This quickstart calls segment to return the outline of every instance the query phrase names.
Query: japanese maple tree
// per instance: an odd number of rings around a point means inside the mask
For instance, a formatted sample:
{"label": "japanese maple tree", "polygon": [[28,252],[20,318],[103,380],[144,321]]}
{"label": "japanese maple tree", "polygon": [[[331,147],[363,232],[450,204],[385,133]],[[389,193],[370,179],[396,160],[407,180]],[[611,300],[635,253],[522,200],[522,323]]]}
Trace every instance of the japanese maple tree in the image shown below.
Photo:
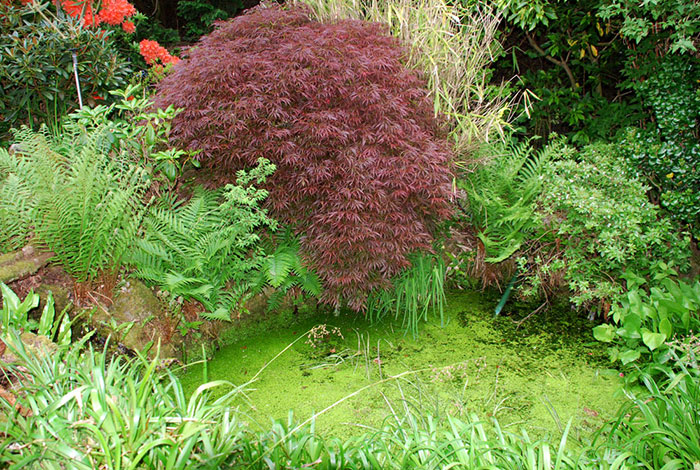
{"label": "japanese maple tree", "polygon": [[156,106],[184,108],[174,121],[171,136],[177,145],[199,152],[201,162],[219,171],[223,180],[235,180],[235,170],[252,166],[262,156],[277,164],[277,172],[267,181],[268,203],[277,218],[291,225],[301,237],[303,255],[324,282],[323,300],[336,305],[343,300],[351,307],[360,311],[369,291],[387,286],[390,278],[409,265],[407,255],[418,250],[431,250],[435,225],[450,215],[451,175],[449,166],[451,155],[442,124],[434,116],[433,107],[420,74],[404,65],[406,52],[382,25],[353,20],[324,24],[312,20],[305,8],[259,7],[242,16],[218,26],[217,30],[202,39],[159,85]]}

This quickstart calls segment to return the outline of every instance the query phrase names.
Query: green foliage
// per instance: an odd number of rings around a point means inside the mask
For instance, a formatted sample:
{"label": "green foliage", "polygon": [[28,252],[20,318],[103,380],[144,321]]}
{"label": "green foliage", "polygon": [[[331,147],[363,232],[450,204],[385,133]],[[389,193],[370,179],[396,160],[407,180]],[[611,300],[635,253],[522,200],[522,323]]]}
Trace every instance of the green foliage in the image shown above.
{"label": "green foliage", "polygon": [[40,297],[31,290],[23,301],[7,286],[0,282],[0,293],[2,294],[3,306],[0,310],[0,327],[4,332],[12,329],[33,331],[37,334],[46,336],[51,339],[55,338],[58,345],[68,345],[71,340],[71,322],[65,310],[56,317],[53,295],[49,293],[40,318],[38,322],[29,318],[28,313],[39,306]]}
{"label": "green foliage", "polygon": [[18,127],[23,124],[35,127],[42,123],[56,124],[62,115],[76,108],[78,102],[73,73],[72,49],[77,49],[78,68],[84,100],[93,94],[105,95],[108,90],[124,85],[131,70],[113,45],[108,33],[97,29],[83,28],[77,20],[65,15],[57,15],[51,12],[51,2],[35,2],[25,6],[16,5],[12,2],[1,2],[0,7],[0,61],[3,65],[0,69],[0,141],[4,139],[10,127]]}
{"label": "green foliage", "polygon": [[480,164],[474,171],[458,182],[458,186],[466,192],[471,222],[477,231],[477,235],[484,245],[486,261],[490,263],[498,263],[512,256],[529,237],[538,224],[535,214],[535,199],[539,196],[541,189],[541,177],[544,166],[556,151],[555,147],[545,147],[542,151],[534,152],[531,146],[526,143],[516,144],[512,143],[508,145],[497,144],[487,148],[488,159],[485,164]]}
{"label": "green foliage", "polygon": [[35,205],[32,195],[31,182],[27,181],[24,177],[32,172],[31,163],[21,158],[11,158],[9,154],[0,148],[0,228],[0,253],[8,252],[24,246],[31,232]]}
{"label": "green foliage", "polygon": [[222,190],[210,192],[199,188],[188,202],[176,201],[165,201],[150,210],[144,220],[144,233],[142,238],[136,241],[136,249],[129,255],[128,262],[136,267],[136,275],[170,293],[172,298],[181,297],[195,299],[203,304],[207,310],[203,316],[210,319],[229,320],[232,312],[248,286],[248,276],[261,265],[262,259],[257,230],[267,227],[274,229],[277,223],[267,216],[267,210],[259,208],[268,192],[251,185],[261,185],[276,168],[268,160],[260,159],[256,168],[247,172],[242,170],[237,173],[237,185],[228,185]]}
{"label": "green foliage", "polygon": [[291,230],[287,230],[275,247],[270,243],[263,243],[263,247],[268,254],[261,259],[260,265],[250,279],[250,288],[253,295],[258,293],[268,286],[274,289],[268,300],[268,312],[277,309],[290,290],[300,290],[303,295],[317,297],[321,295],[322,289],[320,280],[316,274],[304,264],[299,252],[299,241]]}
{"label": "green foliage", "polygon": [[641,2],[629,0],[610,0],[601,3],[598,15],[604,19],[622,20],[619,32],[623,38],[639,43],[646,39],[658,45],[662,44],[669,53],[689,53],[697,51],[700,38],[700,4],[693,0],[667,0],[645,1]]}
{"label": "green foliage", "polygon": [[697,166],[700,159],[700,96],[696,85],[700,77],[700,68],[699,64],[681,58],[669,57],[659,64],[647,79],[634,86],[646,106],[652,111],[655,120],[644,129],[630,129],[622,141],[623,154],[648,177],[662,206],[676,219],[691,226],[696,238],[700,233],[700,171]]}
{"label": "green foliage", "polygon": [[177,3],[177,14],[181,19],[184,31],[184,38],[191,41],[196,40],[212,31],[214,22],[220,20],[224,20],[232,16],[243,7],[242,0],[225,1],[221,0],[182,0]]}
{"label": "green foliage", "polygon": [[654,281],[647,286],[646,280],[632,273],[623,275],[627,281],[627,291],[612,307],[611,311],[614,324],[604,324],[594,328],[593,333],[597,340],[614,344],[610,349],[611,360],[620,362],[624,365],[637,361],[642,362],[665,363],[669,358],[669,341],[677,335],[684,336],[700,328],[700,280],[689,284],[675,278],[676,272],[661,262],[655,270]]}
{"label": "green foliage", "polygon": [[395,319],[402,318],[402,327],[416,336],[418,332],[418,325],[421,320],[427,321],[429,313],[437,313],[443,323],[444,319],[444,308],[446,301],[444,290],[444,282],[446,274],[445,263],[439,255],[424,253],[415,253],[411,258],[411,266],[394,278],[389,288],[372,293],[367,302],[367,317],[374,321],[379,320],[392,313]]}
{"label": "green foliage", "polygon": [[65,126],[92,129],[104,126],[109,144],[109,149],[129,155],[134,162],[145,168],[156,181],[167,188],[172,189],[188,164],[199,167],[198,162],[192,158],[197,152],[188,152],[168,146],[168,141],[172,119],[179,113],[172,106],[162,109],[154,109],[145,89],[139,85],[130,85],[123,89],[110,91],[115,101],[109,105],[99,105],[92,108],[86,107],[71,114],[72,120],[67,122]]}
{"label": "green foliage", "polygon": [[[114,358],[110,361],[104,352],[83,351],[85,339],[56,354],[38,355],[26,349],[15,330],[4,331],[3,341],[20,360],[16,365],[5,365],[5,375],[19,382],[17,405],[0,399],[0,409],[7,418],[0,421],[0,461],[4,467],[32,469],[56,469],[69,467],[77,470],[138,468],[161,469],[181,469],[214,468],[235,461],[241,426],[232,407],[232,400],[241,390],[221,380],[203,385],[187,398],[178,379],[170,370],[159,371],[159,359],[148,360],[140,356],[134,359]],[[217,398],[212,397],[213,388],[229,389]]]}
{"label": "green foliage", "polygon": [[656,379],[649,374],[642,374],[641,378],[644,388],[630,392],[631,401],[620,410],[616,419],[599,431],[600,436],[608,436],[606,446],[617,449],[623,455],[627,455],[627,464],[632,468],[652,468],[656,469],[687,468],[697,468],[700,457],[700,375],[697,366],[697,355],[700,351],[698,347],[697,338],[693,338],[693,343],[676,344],[671,351],[671,367],[657,367],[657,372],[662,370],[662,376]]}
{"label": "green foliage", "polygon": [[[131,244],[138,228],[143,207],[142,199],[149,184],[149,179],[143,170],[135,166],[121,153],[109,152],[109,134],[103,126],[90,131],[82,131],[76,127],[60,136],[51,136],[44,128],[40,133],[25,129],[16,133],[16,153],[12,155],[0,149],[0,168],[14,169],[0,184],[17,181],[29,195],[29,203],[36,237],[55,254],[55,258],[78,282],[94,279],[101,271],[117,269],[121,257]],[[16,201],[22,192],[11,200]],[[23,160],[19,164],[12,160]]]}
{"label": "green foliage", "polygon": [[647,201],[646,194],[647,188],[621,162],[615,146],[598,144],[586,147],[578,152],[566,146],[559,148],[560,158],[546,165],[543,173],[542,192],[538,199],[537,216],[542,223],[535,235],[537,243],[531,246],[527,255],[520,257],[521,272],[525,272],[521,288],[524,295],[533,294],[558,276],[562,277],[572,295],[571,301],[578,305],[604,305],[623,290],[618,280],[624,271],[649,272],[657,260],[687,269],[689,253],[687,240],[680,240],[671,222],[660,216],[658,208]]}

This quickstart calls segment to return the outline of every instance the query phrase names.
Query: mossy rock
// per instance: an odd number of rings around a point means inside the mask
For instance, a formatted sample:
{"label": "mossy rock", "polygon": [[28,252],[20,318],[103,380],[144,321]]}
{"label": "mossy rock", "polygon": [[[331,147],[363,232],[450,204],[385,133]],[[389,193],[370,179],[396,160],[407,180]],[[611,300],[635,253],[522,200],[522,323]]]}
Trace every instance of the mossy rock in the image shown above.
{"label": "mossy rock", "polygon": [[99,309],[93,314],[92,321],[95,327],[104,334],[110,334],[126,347],[135,351],[142,351],[152,343],[151,354],[155,353],[156,347],[160,340],[160,358],[179,357],[182,339],[169,318],[165,307],[155,295],[150,288],[138,280],[130,279],[125,284],[117,293],[113,303],[107,311]]}
{"label": "mossy rock", "polygon": [[[24,348],[28,353],[36,355],[38,357],[42,357],[46,354],[54,354],[59,347],[46,336],[26,331],[20,335],[20,340],[24,346]],[[0,348],[3,350],[0,356],[0,362],[7,364],[11,364],[19,360],[10,348],[6,348],[4,342]]]}
{"label": "mossy rock", "polygon": [[46,265],[49,259],[53,256],[52,253],[39,253],[33,246],[29,245],[20,250],[0,255],[0,282],[7,284],[17,280],[23,279],[35,273],[41,268]]}

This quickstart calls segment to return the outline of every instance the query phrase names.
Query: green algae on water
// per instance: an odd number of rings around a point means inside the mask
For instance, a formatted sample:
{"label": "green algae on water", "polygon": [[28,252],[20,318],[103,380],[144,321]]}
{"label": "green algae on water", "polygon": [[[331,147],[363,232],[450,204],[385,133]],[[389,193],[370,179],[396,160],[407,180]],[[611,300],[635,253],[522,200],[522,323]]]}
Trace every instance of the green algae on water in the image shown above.
{"label": "green algae on water", "polygon": [[[238,385],[248,382],[264,367],[256,380],[248,385],[247,402],[241,402],[248,421],[261,429],[267,429],[272,419],[286,420],[291,409],[299,422],[341,401],[316,419],[316,429],[327,435],[346,437],[380,427],[386,418],[409,407],[431,415],[450,415],[465,418],[475,414],[486,421],[496,417],[502,427],[514,431],[524,428],[532,435],[557,434],[572,420],[573,437],[584,437],[614,414],[624,400],[616,373],[606,368],[604,347],[594,342],[587,322],[562,309],[516,323],[523,316],[515,312],[493,319],[493,303],[480,293],[468,292],[449,295],[446,315],[449,320],[443,328],[437,322],[423,324],[417,339],[390,323],[372,325],[356,315],[333,316],[317,314],[255,333],[221,349],[207,364],[208,380],[228,380]],[[343,336],[319,340],[316,349],[308,344],[306,333],[319,323],[337,327]],[[202,365],[190,366],[182,379],[190,393],[203,381]]]}

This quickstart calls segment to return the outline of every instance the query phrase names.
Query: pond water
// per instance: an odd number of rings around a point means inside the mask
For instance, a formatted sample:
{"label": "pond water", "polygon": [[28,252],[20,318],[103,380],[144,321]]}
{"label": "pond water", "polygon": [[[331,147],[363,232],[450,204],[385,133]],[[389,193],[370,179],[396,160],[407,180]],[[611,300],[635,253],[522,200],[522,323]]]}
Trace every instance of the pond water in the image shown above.
{"label": "pond water", "polygon": [[[349,314],[337,316],[317,313],[273,317],[249,332],[239,332],[239,340],[221,349],[207,363],[190,366],[182,377],[186,389],[190,393],[206,379],[230,381],[237,385],[247,383],[247,399],[241,399],[241,408],[254,428],[269,429],[271,419],[287,420],[292,409],[295,421],[300,422],[330,407],[316,418],[316,430],[342,438],[376,428],[393,413],[401,415],[405,406],[431,415],[477,416],[484,420],[498,419],[501,427],[515,432],[525,429],[530,435],[557,434],[571,421],[573,438],[586,436],[614,414],[624,400],[617,371],[609,369],[604,347],[594,341],[590,331],[593,325],[564,308],[556,308],[517,323],[533,309],[506,308],[501,316],[493,318],[493,308],[497,299],[478,292],[453,292],[448,295],[445,326],[438,319],[422,325],[416,339],[391,321],[371,325],[360,316]],[[316,334],[313,348],[307,333],[315,327]],[[327,336],[318,325],[326,325]]]}

